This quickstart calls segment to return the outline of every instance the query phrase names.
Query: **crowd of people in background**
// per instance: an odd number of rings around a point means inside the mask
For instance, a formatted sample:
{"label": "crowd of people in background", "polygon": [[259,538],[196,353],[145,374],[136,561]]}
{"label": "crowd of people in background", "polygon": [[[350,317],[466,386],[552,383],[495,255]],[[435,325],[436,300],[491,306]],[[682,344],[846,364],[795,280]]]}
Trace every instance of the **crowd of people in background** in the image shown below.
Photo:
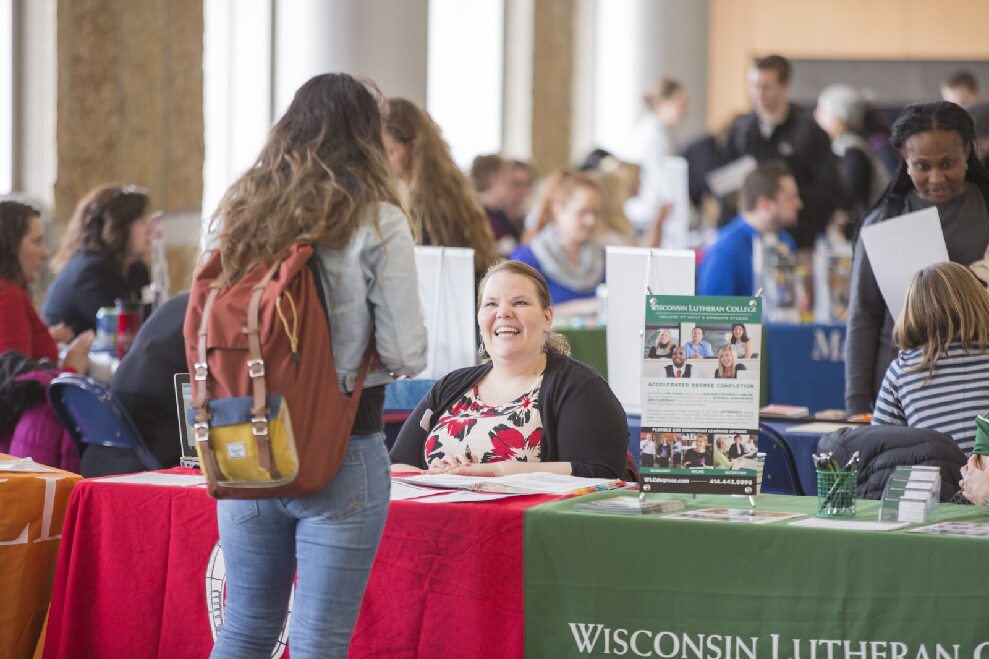
{"label": "crowd of people in background", "polygon": [[[475,255],[475,282],[506,257],[528,265],[546,281],[549,307],[596,297],[605,281],[605,246],[615,245],[694,249],[697,255],[696,290],[701,295],[754,295],[757,287],[753,270],[753,241],[771,244],[804,265],[821,236],[855,245],[848,304],[846,399],[848,412],[870,412],[879,396],[878,418],[911,424],[911,415],[894,408],[891,380],[911,363],[896,351],[922,349],[926,340],[908,337],[887,308],[858,235],[862,228],[911,211],[937,206],[950,260],[967,267],[982,284],[989,282],[989,111],[974,74],[963,70],[942,81],[942,100],[907,106],[889,126],[863,89],[835,83],[821,89],[814,108],[804,108],[790,100],[794,69],[786,57],[770,55],[754,59],[746,75],[752,110],[734,118],[720,130],[680,144],[677,127],[689,112],[689,91],[675,78],[658,79],[644,94],[643,116],[630,131],[634,148],[621,157],[597,148],[572,166],[541,172],[531,163],[502,154],[479,154],[466,172],[455,163],[441,127],[419,105],[402,98],[381,99],[382,140],[396,196],[393,202],[408,214],[416,244],[471,248]],[[29,205],[0,201],[0,294],[6,313],[0,321],[0,353],[12,349],[68,370],[85,371],[98,308],[147,298],[151,193],[133,186],[105,183],[81,198],[50,266],[55,276],[36,314],[27,288],[37,280],[48,256],[41,214]],[[690,358],[717,359],[717,378],[734,377],[754,351],[743,326],[728,346],[715,351],[702,337],[658,336],[648,355],[672,360],[667,369],[672,377],[690,377]],[[711,189],[709,174],[748,157],[755,165],[738,187],[727,191]],[[670,185],[685,167],[689,199],[686,209]],[[165,464],[175,462],[174,448],[156,452]],[[940,351],[934,361],[916,356],[926,365],[939,363],[955,353]],[[964,335],[948,338],[970,348]]]}
{"label": "crowd of people in background", "polygon": [[[969,455],[964,489],[983,504],[989,493],[989,434],[980,449],[973,418],[989,406],[989,169],[989,107],[970,72],[945,79],[942,100],[907,106],[888,130],[863,91],[840,83],[821,90],[814,110],[791,101],[792,65],[778,54],[755,59],[747,73],[752,111],[735,117],[724,129],[678,147],[675,129],[688,113],[688,89],[669,77],[649,88],[629,162],[598,148],[577,164],[541,173],[530,163],[500,154],[479,154],[465,173],[454,161],[442,130],[427,111],[407,99],[383,97],[373,85],[340,73],[316,76],[300,88],[256,160],[229,188],[212,218],[225,277],[235,283],[250,267],[275,262],[297,242],[314,243],[334,356],[326,367],[344,393],[352,392],[366,346],[373,340],[379,357],[363,382],[345,463],[353,465],[312,497],[219,501],[218,526],[227,560],[226,615],[213,657],[268,654],[281,628],[298,563],[290,645],[314,656],[344,656],[388,507],[389,469],[483,476],[545,471],[566,475],[633,480],[625,410],[598,372],[571,357],[567,341],[552,328],[560,306],[596,298],[605,284],[605,247],[615,245],[695,249],[697,294],[755,296],[754,245],[757,239],[805,263],[822,236],[855,244],[850,281],[845,388],[848,413],[875,411],[875,422],[943,430]],[[0,200],[0,403],[0,431],[8,430],[27,401],[45,401],[16,381],[25,369],[86,372],[100,308],[148,300],[152,195],[145,189],[115,183],[97,186],[80,199],[50,266],[55,275],[38,314],[29,294],[48,258],[42,214],[29,204]],[[426,366],[426,335],[416,283],[414,244],[473,249],[481,362],[439,378],[409,417],[388,454],[383,433],[384,386],[396,376],[414,376]],[[186,368],[183,322],[190,296],[181,294],[152,313],[111,383],[156,457],[168,468],[178,461],[172,375]],[[862,227],[936,206],[950,261],[917,272],[900,317],[893,319],[858,233]],[[732,379],[754,375],[760,336],[738,323],[715,338],[696,325],[688,336],[661,328],[645,351],[668,377]],[[642,465],[731,468],[757,452],[752,435],[646,433],[641,437]],[[84,475],[139,470],[129,454],[95,446],[82,457]],[[708,175],[745,160],[751,169],[733,189],[713,189]],[[312,548],[332,537],[341,542],[327,562]],[[674,192],[671,180],[685,175],[690,207]],[[356,510],[347,488],[368,493]],[[265,537],[269,553],[257,553],[256,537]]]}

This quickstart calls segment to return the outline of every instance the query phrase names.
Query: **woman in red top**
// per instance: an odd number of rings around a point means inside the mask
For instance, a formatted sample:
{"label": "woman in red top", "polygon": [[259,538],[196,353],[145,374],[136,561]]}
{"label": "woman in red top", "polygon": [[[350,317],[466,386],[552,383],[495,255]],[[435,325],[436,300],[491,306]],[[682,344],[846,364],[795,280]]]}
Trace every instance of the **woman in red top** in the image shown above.
{"label": "woman in red top", "polygon": [[[58,351],[55,340],[68,340],[73,338],[71,330],[60,324],[50,328],[45,325],[34,308],[27,287],[37,279],[48,252],[44,239],[44,228],[39,211],[31,206],[16,201],[0,201],[0,311],[0,354],[12,349],[36,360],[48,359],[54,364],[58,362]],[[94,335],[91,331],[81,334],[72,341],[66,352],[64,367],[84,373],[88,365],[88,351]]]}

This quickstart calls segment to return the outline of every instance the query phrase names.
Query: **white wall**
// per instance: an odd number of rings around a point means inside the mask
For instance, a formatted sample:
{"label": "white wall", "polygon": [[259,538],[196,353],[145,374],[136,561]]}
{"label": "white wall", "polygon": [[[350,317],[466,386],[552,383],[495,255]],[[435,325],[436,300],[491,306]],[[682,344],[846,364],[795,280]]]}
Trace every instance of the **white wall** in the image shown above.
{"label": "white wall", "polygon": [[501,151],[502,145],[502,122],[504,30],[505,7],[503,0],[429,0],[428,83],[427,110],[440,127],[451,149],[454,160],[466,170],[476,155]]}
{"label": "white wall", "polygon": [[675,77],[684,84],[690,97],[690,109],[685,120],[675,133],[681,144],[704,130],[707,82],[707,0],[578,0],[578,23],[575,27],[575,91],[573,153],[575,159],[581,157],[594,147],[601,147],[623,156],[629,149],[628,142],[632,127],[645,110],[641,96],[652,81],[665,75]]}

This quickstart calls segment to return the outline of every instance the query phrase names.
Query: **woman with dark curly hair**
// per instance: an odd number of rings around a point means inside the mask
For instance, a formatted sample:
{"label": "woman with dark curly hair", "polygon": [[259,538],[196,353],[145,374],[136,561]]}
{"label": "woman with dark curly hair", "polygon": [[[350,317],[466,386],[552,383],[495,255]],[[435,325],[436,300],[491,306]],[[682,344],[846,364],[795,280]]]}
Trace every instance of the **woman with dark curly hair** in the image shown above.
{"label": "woman with dark curly hair", "polygon": [[[34,308],[27,287],[37,279],[48,255],[44,237],[45,231],[39,210],[29,205],[14,201],[0,201],[0,310],[0,354],[12,349],[36,361],[45,359],[55,364],[59,361],[56,340],[69,341],[75,334],[63,325],[47,327]],[[77,337],[66,352],[64,367],[84,373],[88,364],[88,351],[94,335],[90,332]]]}
{"label": "woman with dark curly hair", "polygon": [[[949,258],[953,262],[968,265],[982,258],[989,243],[989,173],[976,154],[974,122],[968,112],[956,104],[943,101],[909,106],[894,124],[890,141],[903,154],[903,159],[886,191],[866,217],[863,227],[907,213],[935,206],[939,216]],[[894,321],[879,288],[866,251],[859,239],[854,255],[845,360],[846,408],[849,413],[870,412],[888,367],[897,354],[891,338]]]}
{"label": "woman with dark curly hair", "polygon": [[61,247],[52,260],[52,270],[57,274],[47,293],[42,313],[49,323],[65,323],[77,333],[95,328],[97,311],[102,307],[113,306],[117,299],[127,302],[141,302],[143,288],[150,284],[150,275],[143,261],[150,251],[150,221],[148,213],[149,200],[147,191],[138,187],[106,184],[95,187],[79,202],[71,219]]}

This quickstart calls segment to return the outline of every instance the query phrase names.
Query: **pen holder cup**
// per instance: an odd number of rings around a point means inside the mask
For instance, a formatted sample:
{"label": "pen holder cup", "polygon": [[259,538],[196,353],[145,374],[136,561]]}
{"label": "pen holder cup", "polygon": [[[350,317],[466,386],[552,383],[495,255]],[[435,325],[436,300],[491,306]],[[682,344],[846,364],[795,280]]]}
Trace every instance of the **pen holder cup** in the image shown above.
{"label": "pen holder cup", "polygon": [[817,516],[825,518],[844,517],[854,517],[856,513],[855,498],[856,494],[857,472],[853,471],[825,471],[817,470]]}

